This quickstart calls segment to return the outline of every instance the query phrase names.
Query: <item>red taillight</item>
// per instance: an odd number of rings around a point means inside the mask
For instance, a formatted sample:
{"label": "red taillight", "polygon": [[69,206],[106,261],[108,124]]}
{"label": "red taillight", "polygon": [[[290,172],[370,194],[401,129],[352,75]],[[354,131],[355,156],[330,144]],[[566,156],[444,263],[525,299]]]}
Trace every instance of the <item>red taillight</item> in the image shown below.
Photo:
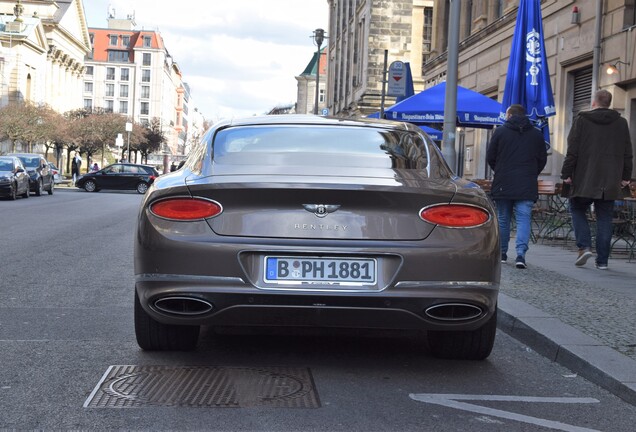
{"label": "red taillight", "polygon": [[488,212],[483,208],[467,205],[459,205],[445,204],[425,208],[420,211],[420,216],[424,221],[448,227],[464,228],[478,226],[488,221],[490,217]]}
{"label": "red taillight", "polygon": [[150,211],[157,216],[167,219],[182,221],[199,220],[216,216],[222,212],[222,206],[215,202],[207,200],[192,198],[173,198],[159,201],[150,205]]}
{"label": "red taillight", "polygon": [[156,178],[156,176],[152,175],[148,177],[150,178],[149,179],[152,181],[154,181]]}

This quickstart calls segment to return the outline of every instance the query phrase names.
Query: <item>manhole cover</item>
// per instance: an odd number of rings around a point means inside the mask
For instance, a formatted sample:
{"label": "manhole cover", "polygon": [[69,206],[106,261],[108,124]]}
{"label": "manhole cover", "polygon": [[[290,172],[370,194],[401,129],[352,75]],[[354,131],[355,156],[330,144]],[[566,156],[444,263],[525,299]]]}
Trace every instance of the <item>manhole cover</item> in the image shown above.
{"label": "manhole cover", "polygon": [[157,366],[111,365],[84,404],[84,408],[130,408],[148,406],[228,407],[244,407],[263,406],[297,408],[320,408],[320,403],[310,370],[306,368],[286,368],[282,367],[262,368],[216,367],[177,367]]}

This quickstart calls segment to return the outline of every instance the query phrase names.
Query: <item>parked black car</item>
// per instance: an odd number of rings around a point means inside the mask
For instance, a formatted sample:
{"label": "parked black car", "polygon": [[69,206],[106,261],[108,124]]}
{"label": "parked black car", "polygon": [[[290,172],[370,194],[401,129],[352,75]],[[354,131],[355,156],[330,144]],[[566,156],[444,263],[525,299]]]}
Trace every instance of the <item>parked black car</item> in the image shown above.
{"label": "parked black car", "polygon": [[14,156],[19,158],[25,167],[30,178],[30,191],[36,193],[36,196],[41,196],[45,190],[50,195],[52,195],[54,191],[54,176],[48,162],[43,155],[34,153],[12,153],[8,156]]}
{"label": "parked black car", "polygon": [[127,163],[116,163],[94,172],[88,173],[78,178],[75,184],[77,188],[82,188],[89,192],[96,192],[102,189],[129,190],[135,190],[141,194],[145,193],[159,175],[158,171],[152,166]]}
{"label": "parked black car", "polygon": [[12,156],[0,156],[0,196],[8,197],[14,201],[18,195],[28,198],[30,194],[29,189],[29,177],[24,166],[19,158]]}

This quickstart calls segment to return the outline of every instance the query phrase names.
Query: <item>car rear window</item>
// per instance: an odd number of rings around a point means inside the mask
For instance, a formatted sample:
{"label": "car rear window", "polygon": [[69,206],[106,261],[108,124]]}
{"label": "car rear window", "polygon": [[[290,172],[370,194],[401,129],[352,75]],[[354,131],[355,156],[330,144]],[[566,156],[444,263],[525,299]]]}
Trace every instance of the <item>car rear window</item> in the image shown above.
{"label": "car rear window", "polygon": [[421,135],[410,131],[400,131],[372,127],[275,125],[277,126],[250,126],[229,128],[219,131],[214,138],[213,157],[215,164],[230,165],[268,165],[279,166],[283,165],[306,166],[420,169],[426,169],[428,162],[428,148]]}

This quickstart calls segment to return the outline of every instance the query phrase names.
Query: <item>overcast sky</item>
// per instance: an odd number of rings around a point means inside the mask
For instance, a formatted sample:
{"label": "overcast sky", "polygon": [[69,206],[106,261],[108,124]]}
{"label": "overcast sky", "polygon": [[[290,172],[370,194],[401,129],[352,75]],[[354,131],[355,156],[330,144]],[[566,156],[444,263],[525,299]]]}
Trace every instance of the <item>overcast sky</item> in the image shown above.
{"label": "overcast sky", "polygon": [[107,15],[109,8],[115,10],[116,18],[123,18],[134,12],[137,30],[157,30],[161,33],[166,47],[181,69],[185,81],[190,85],[194,103],[208,120],[216,121],[222,118],[246,116],[267,113],[272,107],[296,102],[297,82],[294,77],[303,71],[316,49],[311,36],[314,29],[328,27],[328,0],[183,0],[175,2],[166,0],[82,0],[89,27],[107,28]]}

